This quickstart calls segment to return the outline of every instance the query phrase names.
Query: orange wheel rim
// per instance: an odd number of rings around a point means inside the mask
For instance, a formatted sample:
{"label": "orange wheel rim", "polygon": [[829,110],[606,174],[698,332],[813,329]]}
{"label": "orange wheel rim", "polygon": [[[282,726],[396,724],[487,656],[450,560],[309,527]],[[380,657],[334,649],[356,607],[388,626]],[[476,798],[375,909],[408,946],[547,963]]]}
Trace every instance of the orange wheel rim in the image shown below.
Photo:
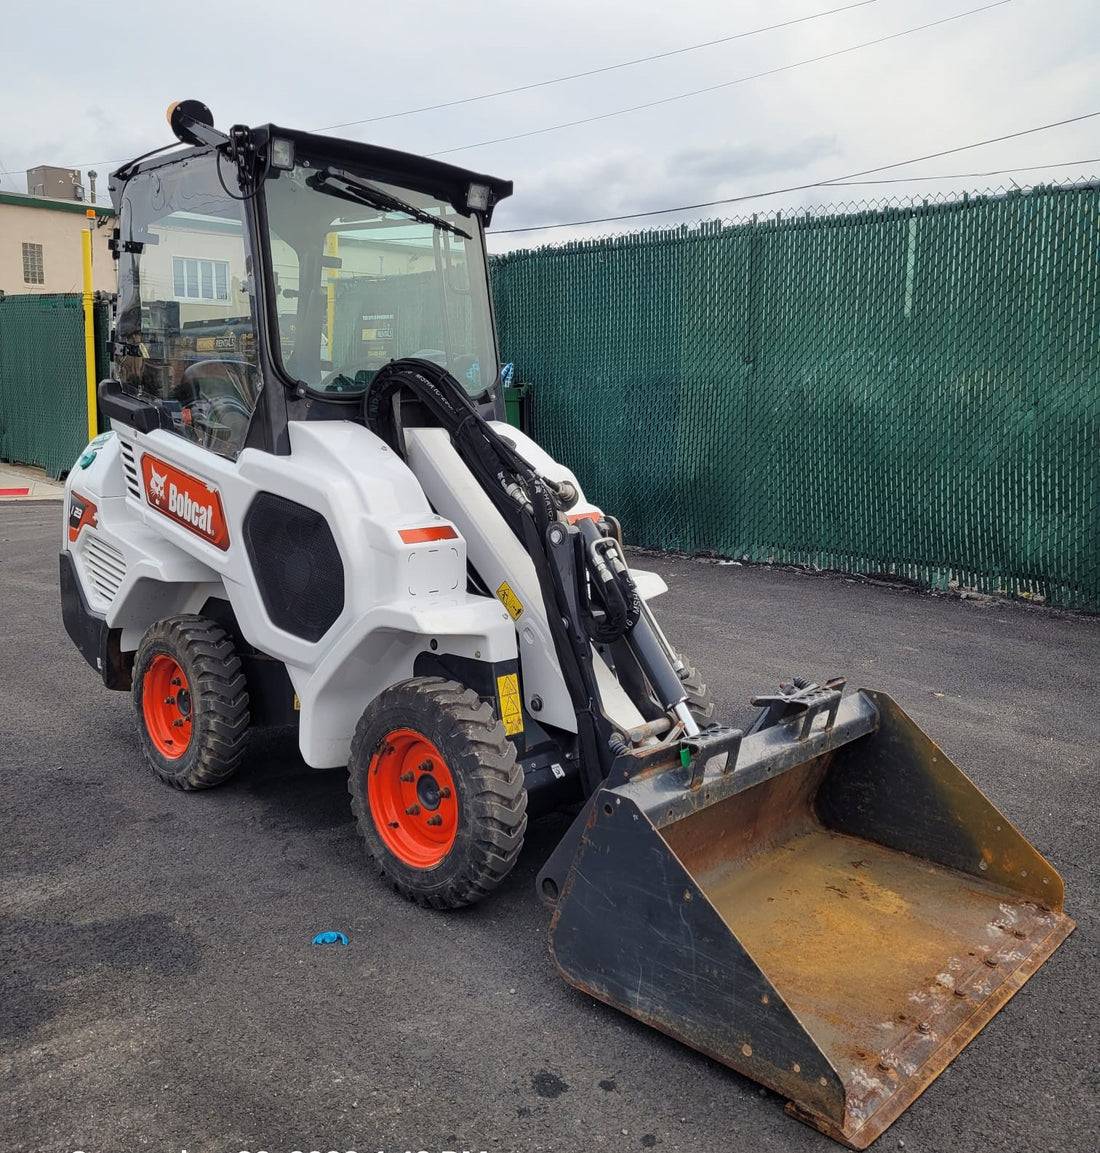
{"label": "orange wheel rim", "polygon": [[404,863],[417,868],[430,868],[443,860],[452,848],[458,827],[458,804],[453,777],[437,747],[422,735],[408,728],[389,732],[375,749],[367,773],[367,797],[372,817],[385,846]]}
{"label": "orange wheel rim", "polygon": [[173,658],[159,653],[154,658],[144,676],[142,695],[142,709],[147,732],[157,752],[171,760],[182,756],[190,745],[192,733],[192,699],[188,681],[180,665]]}

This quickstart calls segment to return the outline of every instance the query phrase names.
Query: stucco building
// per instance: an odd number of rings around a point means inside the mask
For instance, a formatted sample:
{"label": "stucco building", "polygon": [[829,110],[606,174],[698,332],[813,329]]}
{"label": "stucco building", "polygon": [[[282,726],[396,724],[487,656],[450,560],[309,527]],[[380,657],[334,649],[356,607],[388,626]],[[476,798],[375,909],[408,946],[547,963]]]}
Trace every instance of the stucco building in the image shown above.
{"label": "stucco building", "polygon": [[81,292],[83,287],[81,231],[88,227],[87,211],[94,211],[96,226],[93,230],[93,286],[96,291],[114,292],[116,285],[115,265],[108,248],[108,240],[113,227],[114,211],[108,206],[90,206],[83,202],[0,192],[0,290],[7,294],[54,293]]}

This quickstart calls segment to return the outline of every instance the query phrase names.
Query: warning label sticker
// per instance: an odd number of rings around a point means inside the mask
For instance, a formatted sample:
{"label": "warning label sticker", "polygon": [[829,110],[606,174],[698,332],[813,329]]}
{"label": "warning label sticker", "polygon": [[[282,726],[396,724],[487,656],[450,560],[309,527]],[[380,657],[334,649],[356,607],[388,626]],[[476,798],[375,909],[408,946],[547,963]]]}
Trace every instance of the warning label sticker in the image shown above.
{"label": "warning label sticker", "polygon": [[500,703],[501,718],[505,728],[506,734],[510,736],[523,731],[522,707],[517,674],[508,674],[497,677],[498,695]]}
{"label": "warning label sticker", "polygon": [[508,611],[513,620],[517,620],[523,612],[523,606],[522,604],[507,582],[503,582],[496,592],[497,597]]}

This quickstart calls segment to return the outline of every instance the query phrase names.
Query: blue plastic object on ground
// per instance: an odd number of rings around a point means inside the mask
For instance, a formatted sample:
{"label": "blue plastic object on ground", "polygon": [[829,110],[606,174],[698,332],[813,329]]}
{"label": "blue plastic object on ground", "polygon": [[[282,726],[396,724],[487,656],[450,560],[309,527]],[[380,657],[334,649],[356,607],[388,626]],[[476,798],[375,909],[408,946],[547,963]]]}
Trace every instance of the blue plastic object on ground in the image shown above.
{"label": "blue plastic object on ground", "polygon": [[314,945],[329,945],[333,944],[348,945],[348,939],[343,933],[334,931],[327,931],[321,933],[314,937],[311,943]]}

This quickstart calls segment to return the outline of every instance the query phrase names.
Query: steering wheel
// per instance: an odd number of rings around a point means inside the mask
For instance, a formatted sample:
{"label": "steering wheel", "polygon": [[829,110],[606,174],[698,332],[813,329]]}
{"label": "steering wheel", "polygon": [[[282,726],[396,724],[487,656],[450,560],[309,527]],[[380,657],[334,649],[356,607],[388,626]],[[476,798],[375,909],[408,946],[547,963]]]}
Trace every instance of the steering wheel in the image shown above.
{"label": "steering wheel", "polygon": [[203,398],[183,407],[183,424],[192,438],[202,445],[215,451],[220,447],[241,448],[251,420],[252,410],[240,397],[227,395]]}
{"label": "steering wheel", "polygon": [[[369,379],[360,386],[355,380],[357,373],[363,371],[369,372],[372,379],[379,367],[376,362],[358,361],[353,361],[326,374],[317,387],[316,391],[340,394],[355,394],[362,393],[369,385]],[[332,387],[341,377],[345,378],[350,386],[338,387]]]}

